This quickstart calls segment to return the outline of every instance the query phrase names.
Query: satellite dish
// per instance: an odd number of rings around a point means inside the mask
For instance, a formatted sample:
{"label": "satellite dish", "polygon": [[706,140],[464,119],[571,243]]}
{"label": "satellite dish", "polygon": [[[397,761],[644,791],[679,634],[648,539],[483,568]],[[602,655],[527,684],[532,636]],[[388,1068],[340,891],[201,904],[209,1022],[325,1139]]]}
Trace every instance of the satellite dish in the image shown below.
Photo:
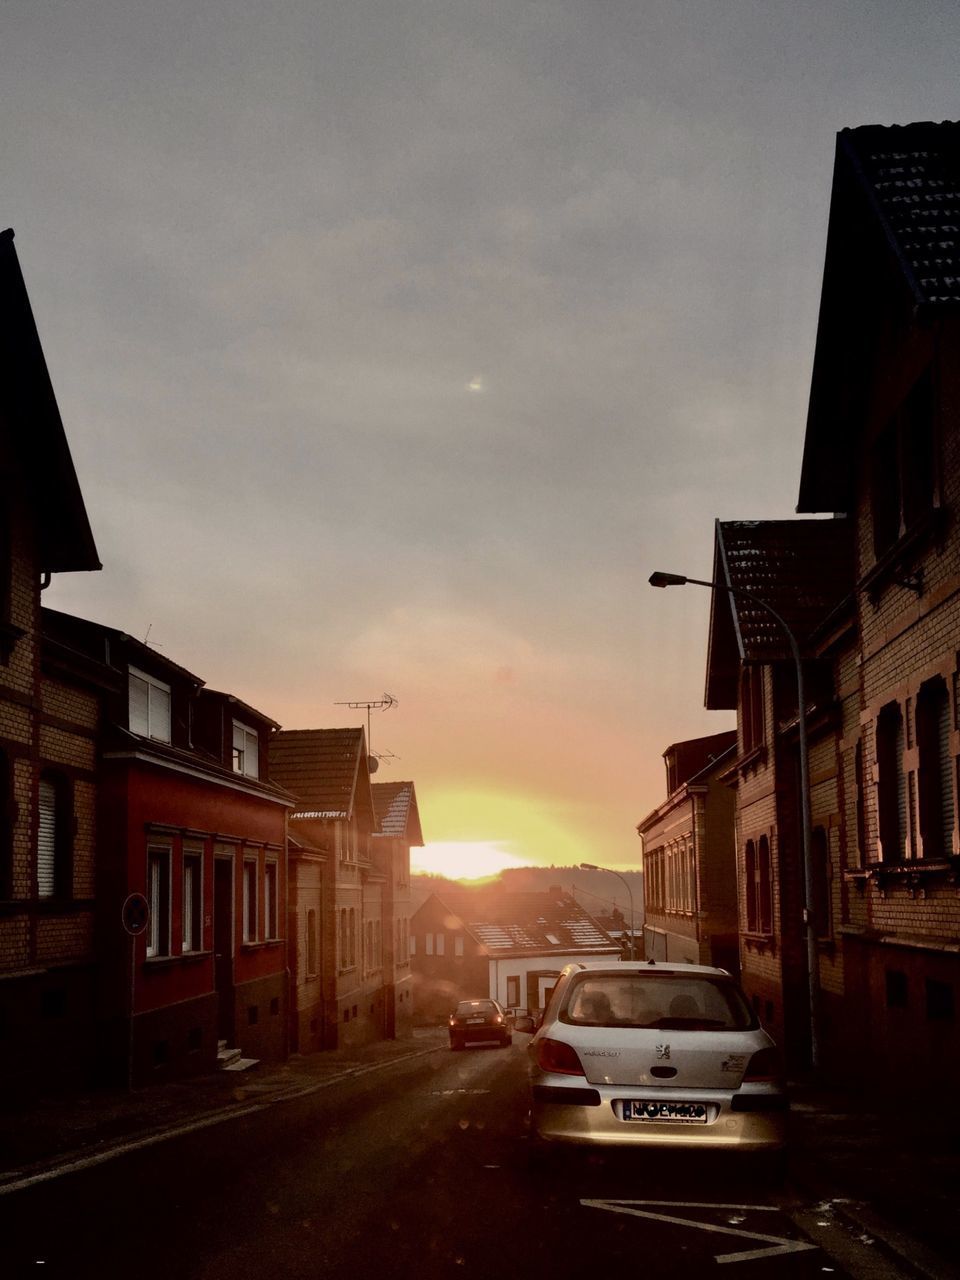
{"label": "satellite dish", "polygon": [[369,772],[371,775],[377,772],[379,765],[379,761],[376,756],[370,755],[368,758],[368,764]]}

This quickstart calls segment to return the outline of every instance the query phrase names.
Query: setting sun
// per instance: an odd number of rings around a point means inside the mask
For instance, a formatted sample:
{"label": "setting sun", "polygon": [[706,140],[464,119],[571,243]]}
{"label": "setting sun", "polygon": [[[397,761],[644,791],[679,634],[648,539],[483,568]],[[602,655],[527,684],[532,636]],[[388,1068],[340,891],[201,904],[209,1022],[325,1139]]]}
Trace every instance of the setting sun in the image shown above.
{"label": "setting sun", "polygon": [[422,849],[411,851],[411,868],[415,873],[438,874],[451,879],[472,880],[493,877],[505,869],[532,865],[530,860],[511,853],[504,846],[505,842],[493,841],[440,841],[427,843]]}

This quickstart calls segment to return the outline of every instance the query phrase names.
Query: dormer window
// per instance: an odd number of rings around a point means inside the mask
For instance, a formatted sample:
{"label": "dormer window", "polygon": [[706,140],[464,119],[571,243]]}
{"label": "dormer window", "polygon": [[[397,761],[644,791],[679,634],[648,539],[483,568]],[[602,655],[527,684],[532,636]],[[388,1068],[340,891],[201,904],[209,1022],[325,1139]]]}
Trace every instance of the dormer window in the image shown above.
{"label": "dormer window", "polygon": [[233,721],[233,732],[232,765],[234,772],[253,778],[259,778],[259,736],[255,730],[238,721]]}
{"label": "dormer window", "polygon": [[129,671],[129,727],[131,732],[166,743],[171,742],[171,687],[130,666]]}

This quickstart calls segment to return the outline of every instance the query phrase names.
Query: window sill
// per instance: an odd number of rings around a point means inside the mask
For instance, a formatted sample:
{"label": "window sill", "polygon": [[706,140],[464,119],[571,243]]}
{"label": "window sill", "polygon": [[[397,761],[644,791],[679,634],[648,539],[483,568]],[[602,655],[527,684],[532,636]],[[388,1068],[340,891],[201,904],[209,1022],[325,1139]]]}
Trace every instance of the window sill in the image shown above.
{"label": "window sill", "polygon": [[768,952],[776,954],[777,944],[775,936],[770,933],[746,933],[741,935],[745,947],[758,953]]}
{"label": "window sill", "polygon": [[766,764],[767,758],[767,749],[765,744],[760,744],[740,756],[735,762],[734,767],[739,775],[743,775],[752,771],[758,770]]}
{"label": "window sill", "polygon": [[270,947],[275,947],[281,944],[283,940],[279,938],[272,938],[270,939],[258,940],[254,941],[246,940],[241,943],[241,951],[250,952],[264,949]]}
{"label": "window sill", "polygon": [[[871,602],[876,605],[884,588],[895,583],[909,573],[915,560],[930,542],[941,537],[946,526],[946,511],[936,506],[927,512],[891,546],[878,557],[873,567],[863,574],[858,583],[858,589],[865,591]],[[917,595],[922,594],[922,580]],[[906,589],[916,590],[913,585]]]}
{"label": "window sill", "polygon": [[955,855],[945,859],[912,859],[894,863],[870,863],[865,867],[844,873],[844,878],[864,886],[871,882],[876,883],[882,892],[892,884],[909,889],[916,896],[924,891],[932,882],[939,880],[955,885],[960,884],[960,856]]}
{"label": "window sill", "polygon": [[177,954],[146,956],[145,965],[152,967],[163,967],[183,963],[190,964],[210,959],[214,953],[208,949],[204,951],[190,951]]}

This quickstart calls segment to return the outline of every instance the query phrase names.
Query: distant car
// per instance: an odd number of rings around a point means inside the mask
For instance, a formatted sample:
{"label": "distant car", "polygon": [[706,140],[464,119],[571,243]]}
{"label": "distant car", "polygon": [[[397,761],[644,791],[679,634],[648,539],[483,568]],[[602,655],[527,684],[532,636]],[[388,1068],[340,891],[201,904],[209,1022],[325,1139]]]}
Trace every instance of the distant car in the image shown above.
{"label": "distant car", "polygon": [[533,1132],[541,1142],[780,1151],[785,1143],[787,1101],[777,1051],[736,982],[724,970],[702,966],[645,962],[589,962],[564,968],[538,1028],[530,1018],[517,1018],[517,1030],[536,1031],[530,1043]]}
{"label": "distant car", "polygon": [[479,999],[460,1001],[449,1019],[450,1046],[452,1050],[462,1050],[468,1042],[497,1040],[503,1047],[512,1044],[512,1035],[505,1009],[496,1000],[479,998]]}

